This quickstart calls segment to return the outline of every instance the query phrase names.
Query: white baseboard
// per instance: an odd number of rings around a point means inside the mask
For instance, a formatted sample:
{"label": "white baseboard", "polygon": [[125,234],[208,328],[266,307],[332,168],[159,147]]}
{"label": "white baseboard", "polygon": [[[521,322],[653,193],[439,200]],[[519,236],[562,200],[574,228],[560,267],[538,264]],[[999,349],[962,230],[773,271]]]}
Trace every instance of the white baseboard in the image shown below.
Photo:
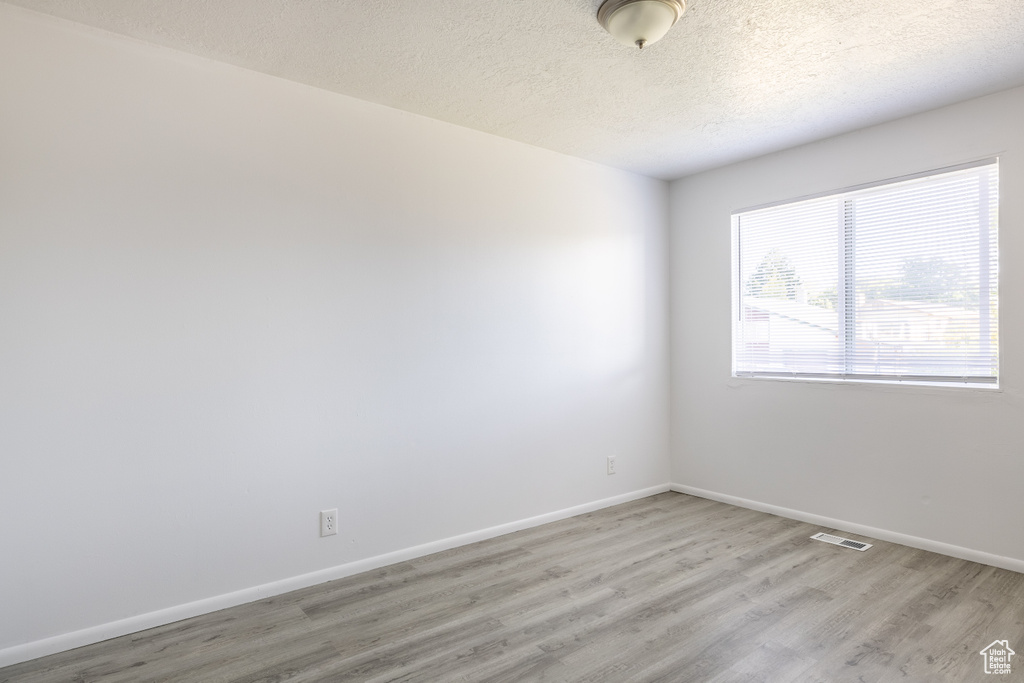
{"label": "white baseboard", "polygon": [[801,521],[832,529],[844,531],[975,562],[1018,572],[1024,573],[1024,560],[996,555],[981,551],[883,529],[868,526],[791,509],[685,485],[672,483],[670,487],[672,491],[678,492]]}
{"label": "white baseboard", "polygon": [[200,615],[262,599],[389,565],[472,543],[669,491],[669,484],[656,486],[444,539],[261,585],[119,620],[7,648],[0,650],[0,667],[7,666]]}

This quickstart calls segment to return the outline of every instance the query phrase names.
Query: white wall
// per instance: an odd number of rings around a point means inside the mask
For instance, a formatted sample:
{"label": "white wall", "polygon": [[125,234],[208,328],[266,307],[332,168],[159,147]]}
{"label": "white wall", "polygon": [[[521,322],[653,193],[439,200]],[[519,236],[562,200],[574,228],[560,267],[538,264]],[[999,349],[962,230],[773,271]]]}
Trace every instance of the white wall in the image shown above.
{"label": "white wall", "polygon": [[[1024,342],[1024,89],[1015,89],[676,181],[671,188],[672,369],[673,481],[712,496],[805,517],[823,517],[842,522],[846,528],[873,528],[891,538],[1024,569],[1024,544],[1021,482],[1024,478],[1024,370],[1019,352]],[[730,379],[730,213],[743,208],[992,156],[1001,158],[1000,261],[1001,390],[996,391]]]}
{"label": "white wall", "polygon": [[[0,553],[0,646],[10,661],[112,633],[104,624],[635,492],[668,482],[667,185],[513,142],[95,31],[0,4]],[[318,512],[339,507],[341,535],[318,538]],[[605,456],[618,455],[618,475],[605,475]],[[58,636],[87,628],[78,640]]]}

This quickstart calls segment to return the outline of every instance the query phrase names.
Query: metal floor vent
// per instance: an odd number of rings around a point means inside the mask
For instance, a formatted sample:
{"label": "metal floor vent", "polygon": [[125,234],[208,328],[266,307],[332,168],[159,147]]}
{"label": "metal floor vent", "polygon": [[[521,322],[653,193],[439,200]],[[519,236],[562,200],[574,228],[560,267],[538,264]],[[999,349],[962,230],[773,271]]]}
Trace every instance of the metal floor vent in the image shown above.
{"label": "metal floor vent", "polygon": [[864,551],[873,546],[871,544],[864,543],[820,532],[809,538],[861,551]]}

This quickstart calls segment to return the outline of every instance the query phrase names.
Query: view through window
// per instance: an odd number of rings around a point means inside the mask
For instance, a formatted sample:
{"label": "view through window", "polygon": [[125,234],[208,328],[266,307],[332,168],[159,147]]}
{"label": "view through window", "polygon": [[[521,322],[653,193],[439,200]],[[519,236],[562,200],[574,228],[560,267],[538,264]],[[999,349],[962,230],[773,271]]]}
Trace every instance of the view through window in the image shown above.
{"label": "view through window", "polygon": [[733,376],[783,377],[994,385],[998,376],[997,224],[998,220],[998,160],[985,161],[817,197],[738,212],[733,215]]}

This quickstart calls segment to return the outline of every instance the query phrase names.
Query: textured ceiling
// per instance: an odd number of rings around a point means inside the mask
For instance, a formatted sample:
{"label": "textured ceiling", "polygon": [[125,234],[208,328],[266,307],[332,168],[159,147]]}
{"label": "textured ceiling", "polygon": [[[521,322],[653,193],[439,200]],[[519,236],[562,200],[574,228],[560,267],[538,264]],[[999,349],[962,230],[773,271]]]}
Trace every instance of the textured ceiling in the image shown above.
{"label": "textured ceiling", "polygon": [[660,42],[640,52],[616,43],[595,20],[599,0],[175,0],[6,0],[17,5],[177,49],[655,177],[675,177],[1024,83],[1024,2],[1012,0],[692,0],[680,23]]}

